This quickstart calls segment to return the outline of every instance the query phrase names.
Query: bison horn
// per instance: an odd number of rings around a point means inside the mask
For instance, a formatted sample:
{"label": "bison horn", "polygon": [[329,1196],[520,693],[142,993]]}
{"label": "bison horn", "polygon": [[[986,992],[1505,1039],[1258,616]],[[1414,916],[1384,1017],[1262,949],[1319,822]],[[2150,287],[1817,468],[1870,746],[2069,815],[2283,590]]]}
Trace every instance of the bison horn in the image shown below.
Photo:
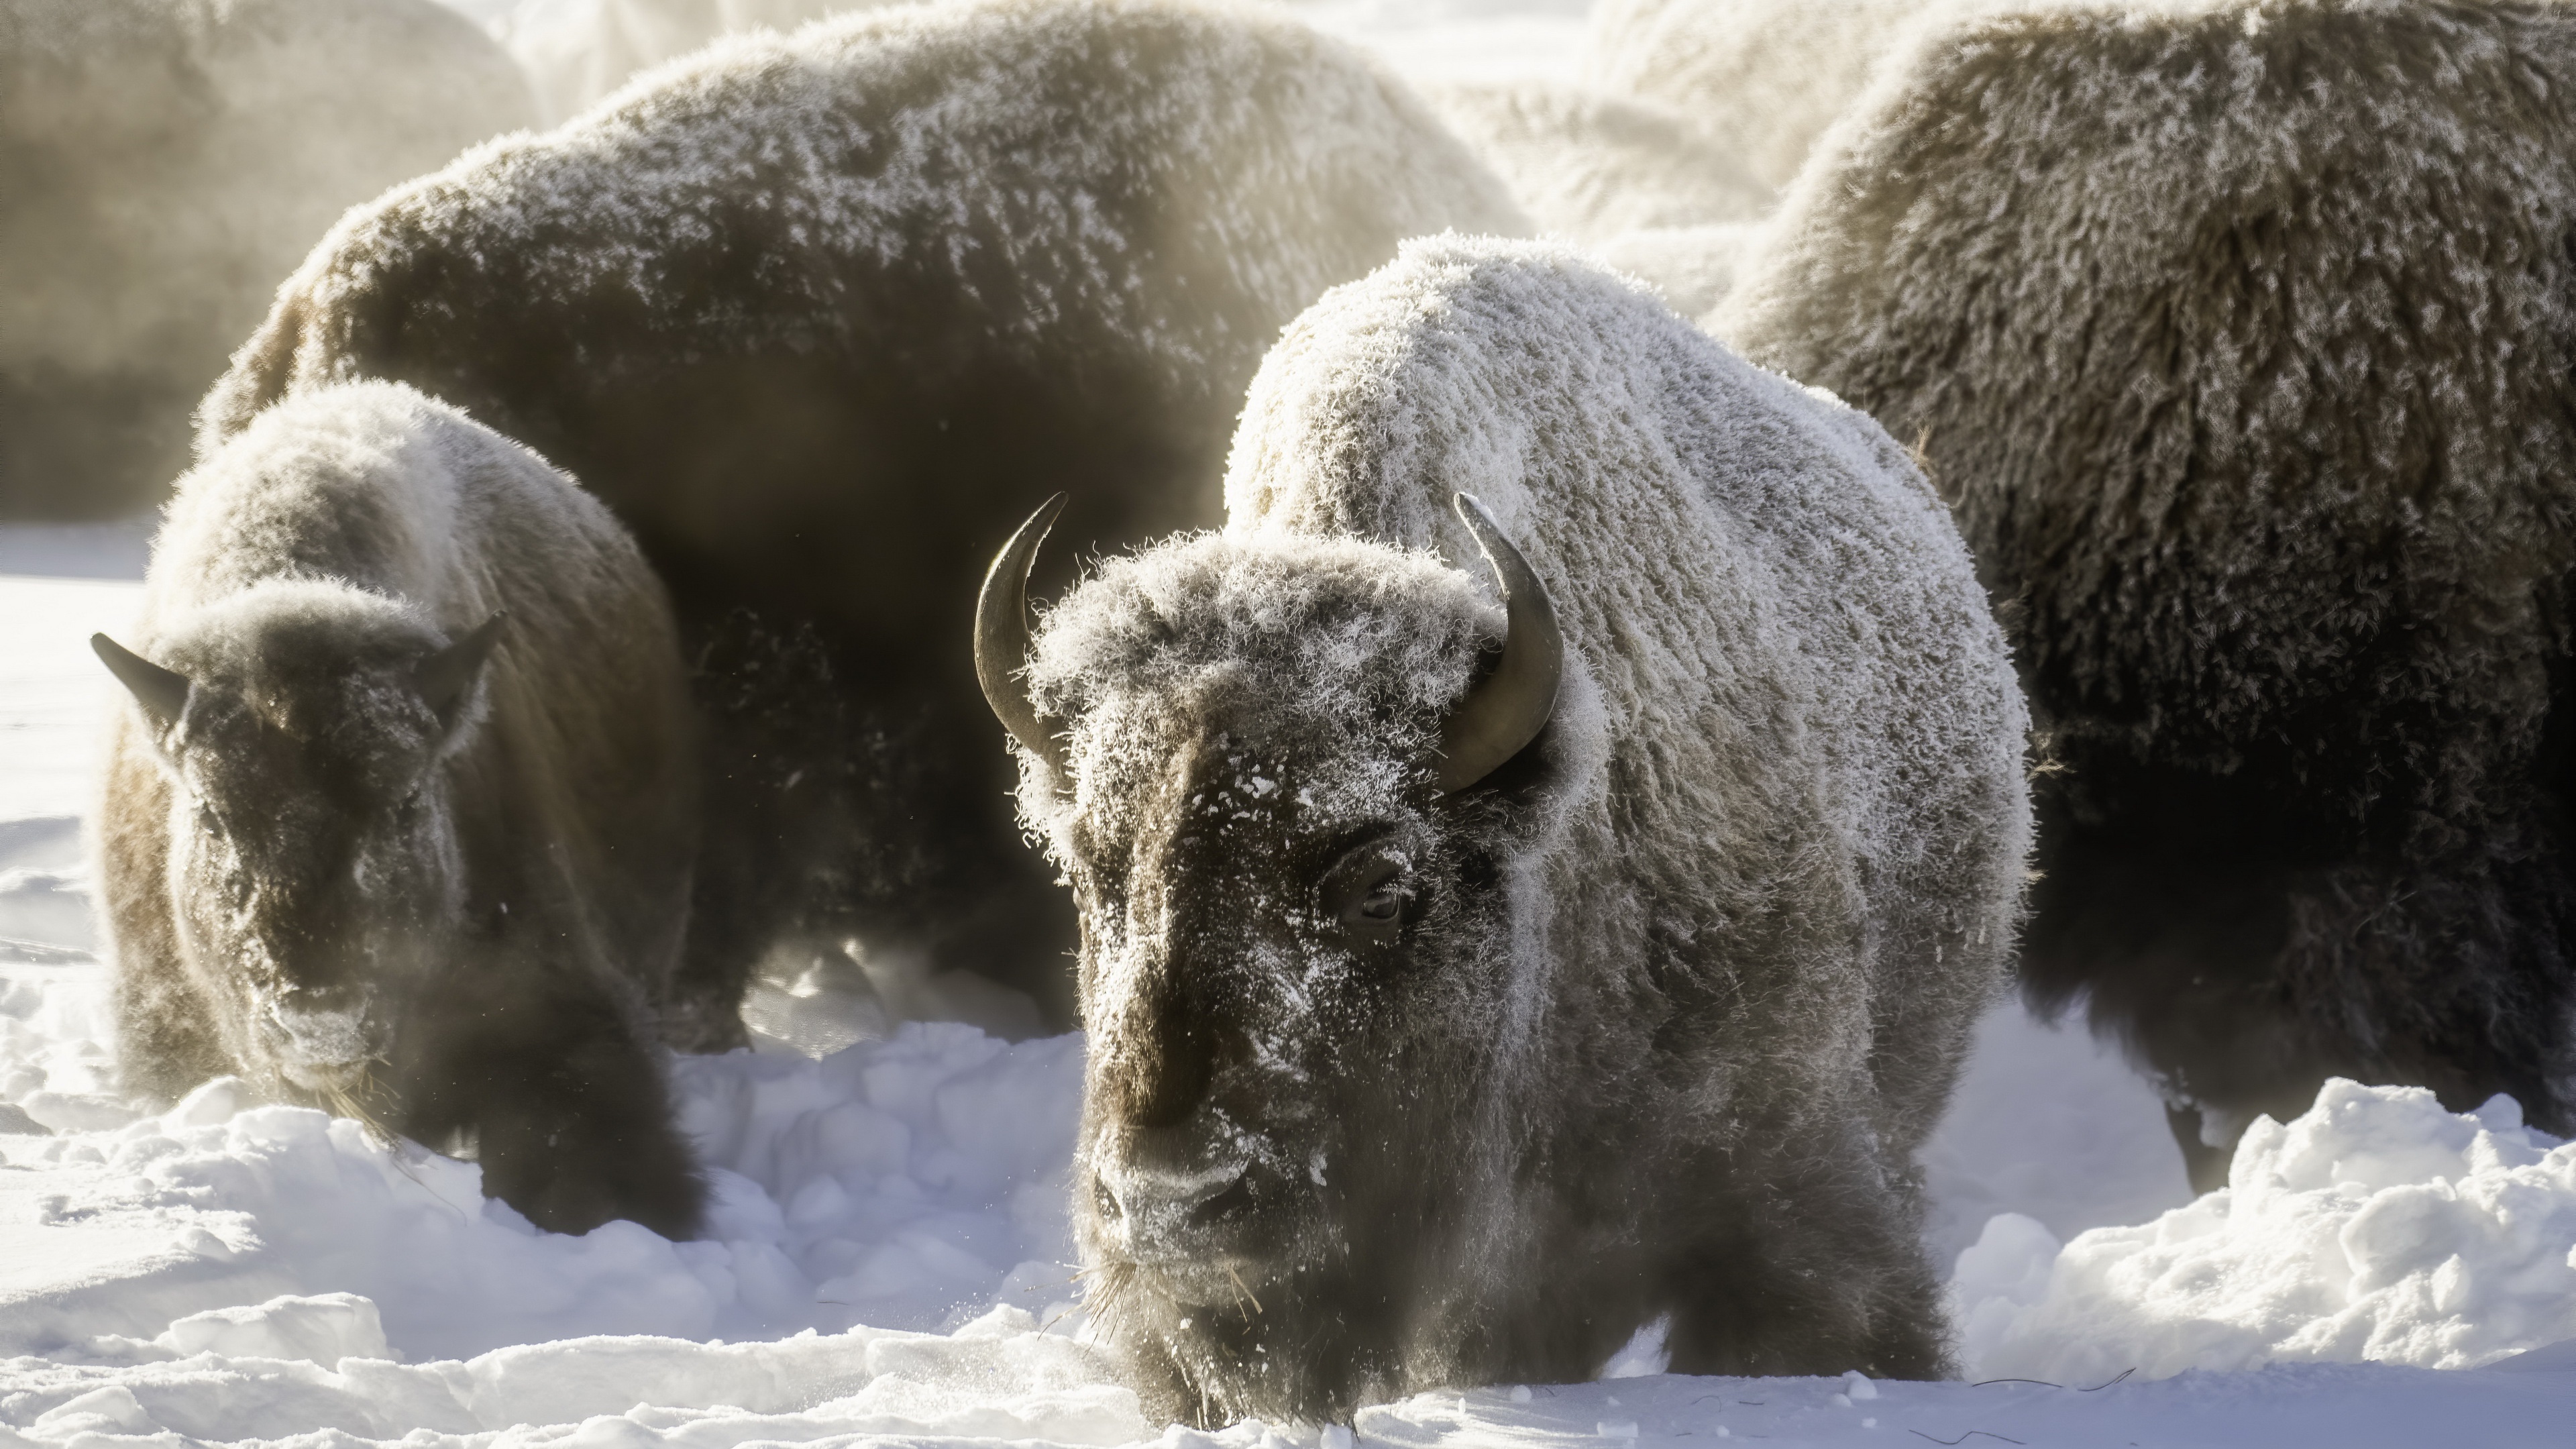
{"label": "bison horn", "polygon": [[989,706],[1020,746],[1047,763],[1061,779],[1069,772],[1064,743],[1043,729],[1020,676],[1032,644],[1027,625],[1027,582],[1038,549],[1068,500],[1061,491],[1042,504],[994,557],[981,588],[975,614],[974,655],[978,680]]}
{"label": "bison horn", "polygon": [[495,644],[508,611],[497,611],[465,637],[425,657],[414,671],[417,687],[444,727],[452,727],[467,690]]}
{"label": "bison horn", "polygon": [[100,632],[91,636],[92,649],[150,716],[165,727],[176,723],[185,707],[192,686],[187,676],[157,665],[128,650]]}
{"label": "bison horn", "polygon": [[1455,509],[1489,562],[1506,599],[1507,629],[1502,659],[1494,671],[1474,688],[1443,724],[1439,785],[1446,794],[1467,790],[1515,756],[1537,736],[1552,716],[1563,673],[1564,642],[1543,583],[1477,499],[1463,492],[1454,496]]}

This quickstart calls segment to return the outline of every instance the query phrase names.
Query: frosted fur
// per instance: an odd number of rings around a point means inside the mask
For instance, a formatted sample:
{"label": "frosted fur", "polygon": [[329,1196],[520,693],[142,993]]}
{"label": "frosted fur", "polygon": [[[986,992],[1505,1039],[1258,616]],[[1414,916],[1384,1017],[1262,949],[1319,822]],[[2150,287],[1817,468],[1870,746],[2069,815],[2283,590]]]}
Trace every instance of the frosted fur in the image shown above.
{"label": "frosted fur", "polygon": [[505,53],[461,17],[431,0],[15,0],[0,11],[0,277],[0,517],[118,517],[157,499],[186,460],[189,408],[262,315],[274,287],[342,210],[448,159],[469,143],[534,119],[526,87]]}
{"label": "frosted fur", "polygon": [[1686,116],[1735,155],[1744,171],[1776,193],[1797,175],[1817,139],[1865,89],[1876,67],[1923,18],[1964,9],[1978,0],[1601,0],[1592,7],[1583,74],[1588,85],[1653,101]]}
{"label": "frosted fur", "polygon": [[[1073,495],[1044,588],[1059,585],[1077,554],[1217,521],[1223,450],[1262,348],[1316,295],[1389,259],[1401,238],[1444,229],[1527,231],[1506,191],[1405,87],[1354,49],[1269,10],[1142,0],[979,0],[854,14],[794,33],[734,35],[654,72],[555,132],[497,142],[349,217],[311,256],[204,407],[202,445],[215,447],[263,402],[342,377],[393,377],[449,400],[570,469],[616,510],[671,587],[707,730],[711,815],[683,980],[696,995],[730,1001],[762,961],[906,983],[888,998],[996,1001],[979,1023],[1013,1036],[1071,1026],[1071,912],[1010,818],[1007,767],[964,650],[976,577],[1012,524],[1054,490]],[[956,970],[988,973],[1013,992],[944,990]]]}
{"label": "frosted fur", "polygon": [[1591,243],[1640,228],[1670,228],[1745,221],[1759,214],[1772,200],[1772,189],[1678,115],[1647,103],[1544,80],[1433,87],[1426,98],[1475,153],[1504,178],[1531,217],[1553,234]]}
{"label": "frosted fur", "polygon": [[[490,1189],[543,1226],[579,1232],[622,1216],[680,1235],[695,1226],[701,1188],[669,1118],[653,1019],[680,941],[695,833],[695,795],[681,666],[666,603],[634,547],[601,506],[531,453],[406,388],[362,383],[281,403],[183,480],[155,548],[132,649],[190,680],[185,710],[166,723],[128,700],[115,717],[99,835],[123,1068],[131,1087],[168,1100],[229,1073],[280,1099],[332,1106],[425,1141],[478,1143]],[[424,682],[423,661],[506,609],[506,633],[450,706]]]}
{"label": "frosted fur", "polygon": [[[1075,368],[1133,350],[1196,393],[1217,393],[1315,293],[1375,261],[1385,231],[1524,227],[1501,185],[1468,159],[1399,83],[1341,43],[1259,9],[1145,0],[976,0],[851,15],[797,32],[730,35],[643,79],[561,130],[487,145],[344,220],[308,259],[205,407],[201,446],[222,439],[282,388],[349,373],[355,307],[384,272],[430,252],[536,280],[543,297],[620,299],[677,322],[708,303],[687,290],[710,251],[756,236],[781,251],[758,266],[767,312],[738,322],[841,342],[877,299],[844,297],[854,274],[956,291],[987,316],[994,346],[1055,354]],[[1062,114],[1078,93],[1082,125]]]}
{"label": "frosted fur", "polygon": [[2205,1186],[2251,1114],[2297,1115],[2327,1075],[2433,1086],[2456,1111],[2509,1091],[2547,1131],[2571,1130],[2568,929],[2576,914],[2562,835],[2571,412],[2570,107],[2576,28],[2557,6],[2281,2],[2054,7],[1999,14],[1926,37],[1820,151],[1714,325],[1756,359],[1831,388],[1924,448],[1993,589],[2023,602],[2022,652],[2035,712],[2069,770],[2052,790],[2026,982],[2042,1006],[2079,997],[2160,1076]]}
{"label": "frosted fur", "polygon": [[[2028,834],[2019,692],[1957,533],[1903,452],[1863,415],[1741,362],[1629,284],[1549,245],[1419,240],[1371,278],[1330,292],[1287,331],[1251,389],[1228,477],[1228,526],[1110,563],[1046,613],[1027,678],[1042,719],[1069,737],[1071,780],[1023,755],[1022,813],[1070,875],[1086,922],[1082,984],[1093,1049],[1075,1211],[1104,1317],[1152,1395],[1210,1421],[1247,1413],[1324,1416],[1433,1385],[1589,1376],[1646,1319],[1671,1314],[1672,1367],[1683,1372],[1940,1372],[1942,1328],[1914,1227],[1913,1158],[2009,953]],[[1428,755],[1503,623],[1485,567],[1448,504],[1457,489],[1480,496],[1547,585],[1568,645],[1567,683],[1552,727],[1484,789],[1441,798]],[[1419,914],[1400,949],[1338,945],[1325,884],[1304,884],[1319,843],[1376,838]],[[1249,1313],[1205,1263],[1160,1248],[1213,1230],[1160,1204],[1240,1162],[1264,1248],[1224,1258],[1264,1311]]]}

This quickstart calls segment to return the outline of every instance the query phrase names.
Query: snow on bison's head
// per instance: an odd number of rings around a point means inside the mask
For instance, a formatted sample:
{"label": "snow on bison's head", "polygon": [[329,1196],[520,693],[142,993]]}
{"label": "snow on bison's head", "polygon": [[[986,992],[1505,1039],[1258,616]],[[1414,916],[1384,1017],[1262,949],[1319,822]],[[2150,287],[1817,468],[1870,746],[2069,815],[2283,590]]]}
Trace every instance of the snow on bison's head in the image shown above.
{"label": "snow on bison's head", "polygon": [[[1508,598],[1508,615],[1485,602],[1469,576],[1429,555],[1359,540],[1205,535],[1112,563],[1054,607],[1033,653],[1023,623],[1025,573],[1057,503],[1035,516],[993,564],[978,617],[977,660],[989,699],[1028,754],[1022,800],[1072,881],[1083,931],[1079,991],[1091,1042],[1075,1206],[1087,1261],[1106,1270],[1095,1306],[1179,1369],[1187,1396],[1222,1409],[1330,1404],[1351,1384],[1391,1379],[1393,1365],[1339,1360],[1399,1349],[1403,1324],[1440,1285],[1416,1281],[1493,1195],[1475,1189],[1497,1133],[1479,1130],[1514,994],[1509,864],[1535,827],[1530,797],[1548,751],[1528,747],[1552,718],[1564,648],[1546,591],[1515,548],[1470,499],[1459,506]],[[1248,1397],[1235,1389],[1247,1364],[1270,1381]]]}
{"label": "snow on bison's head", "polygon": [[157,664],[99,634],[92,646],[134,697],[169,786],[167,885],[183,950],[207,999],[221,1005],[216,1031],[253,1076],[344,1105],[355,1105],[445,939],[436,926],[456,915],[461,899],[459,848],[446,806],[447,772],[435,768],[477,723],[482,666],[500,631],[500,615],[451,642],[414,607],[339,582],[284,580],[259,584],[197,612],[152,644]]}

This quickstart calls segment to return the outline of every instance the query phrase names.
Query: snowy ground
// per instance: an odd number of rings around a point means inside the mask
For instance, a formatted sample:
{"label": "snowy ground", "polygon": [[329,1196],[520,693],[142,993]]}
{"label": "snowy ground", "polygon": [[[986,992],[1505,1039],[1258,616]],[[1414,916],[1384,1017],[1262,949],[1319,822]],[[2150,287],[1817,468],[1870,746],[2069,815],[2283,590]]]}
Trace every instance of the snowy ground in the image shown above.
{"label": "snowy ground", "polygon": [[[787,1046],[679,1064],[685,1118],[720,1187],[710,1241],[676,1244],[622,1222],[577,1239],[543,1234],[480,1193],[478,1169],[216,1084],[155,1116],[116,1095],[79,835],[100,716],[116,699],[84,641],[131,620],[139,530],[1,530],[0,734],[0,1441],[101,1449],[122,1439],[438,1444],[930,1441],[1198,1445],[1208,1437],[1149,1423],[1088,1345],[1066,1237],[1062,1184],[1079,1087],[1079,1038],[1006,1045],[965,1027],[916,1027],[815,1060]],[[1393,1445],[1546,1445],[1733,1436],[1802,1444],[1913,1442],[2288,1444],[2414,1444],[2473,1420],[2482,1444],[2561,1443],[2576,1402],[2576,1350],[2459,1373],[2576,1334],[2576,1152],[2521,1130],[2508,1102],[2456,1118],[2417,1094],[2344,1090],[2307,1119],[2251,1137],[2233,1190],[2192,1204],[2153,1095],[2083,1034],[2044,1028],[2008,1005],[1989,1016],[1950,1117],[1926,1153],[1929,1247],[1951,1263],[1962,1346],[1973,1374],[2043,1382],[1921,1384],[1675,1378],[1642,1343],[1611,1382],[1428,1395],[1359,1414],[1356,1436]],[[1249,1424],[1215,1437],[1235,1449],[1348,1449],[1335,1431]]]}
{"label": "snowy ground", "polygon": [[[1925,1164],[1928,1248],[1949,1268],[1962,1351],[1975,1383],[1691,1379],[1659,1374],[1655,1345],[1637,1344],[1603,1384],[1477,1387],[1365,1410],[1347,1427],[1241,1425],[1212,1437],[1148,1422],[1088,1344],[1067,1244],[1062,1188],[1079,1088],[1079,1038],[1006,1045],[964,1027],[915,1027],[817,1059],[787,1045],[679,1064],[684,1115],[720,1187],[711,1239],[677,1245],[625,1223],[576,1239],[543,1234],[480,1193],[477,1169],[216,1084],[155,1115],[116,1095],[81,841],[99,718],[115,701],[85,637],[130,622],[145,532],[143,528],[0,528],[0,1447],[212,1443],[596,1446],[1006,1442],[1244,1449],[1588,1445],[1731,1437],[1795,1444],[2565,1445],[2576,1410],[2576,1151],[2522,1130],[2508,1102],[2459,1118],[2417,1094],[2336,1087],[2310,1116],[2251,1134],[2229,1190],[2192,1203],[2155,1097],[2089,1038],[1998,1008]],[[1299,11],[1429,79],[1573,74],[1584,0],[1316,0]],[[622,0],[450,0],[486,24],[560,23]],[[848,1023],[773,991],[759,1019],[809,1048],[846,1041]]]}

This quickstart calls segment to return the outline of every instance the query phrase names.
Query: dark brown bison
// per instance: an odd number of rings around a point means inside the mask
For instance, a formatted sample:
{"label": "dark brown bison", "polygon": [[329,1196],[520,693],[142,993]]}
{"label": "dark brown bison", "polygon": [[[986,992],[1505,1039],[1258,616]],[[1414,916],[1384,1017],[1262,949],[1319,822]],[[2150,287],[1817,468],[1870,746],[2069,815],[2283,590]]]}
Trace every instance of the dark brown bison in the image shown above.
{"label": "dark brown bison", "polygon": [[2061,766],[2042,794],[2041,880],[2023,960],[2025,991],[2042,1010],[2080,1004],[2158,1080],[2198,1184],[2220,1185],[2235,1139],[2256,1113],[2297,1116],[2329,1076],[2432,1087],[2457,1111],[2507,1091],[2549,1132],[2576,1132],[2576,863],[2569,855],[2571,680],[2567,611],[2576,487],[2576,21],[2553,5],[2289,1],[2152,9],[2052,2],[1969,21],[1926,38],[1802,180],[1715,326],[1757,360],[1837,392],[1925,450],[1992,589],[2022,607],[2019,647],[2034,714]]}

